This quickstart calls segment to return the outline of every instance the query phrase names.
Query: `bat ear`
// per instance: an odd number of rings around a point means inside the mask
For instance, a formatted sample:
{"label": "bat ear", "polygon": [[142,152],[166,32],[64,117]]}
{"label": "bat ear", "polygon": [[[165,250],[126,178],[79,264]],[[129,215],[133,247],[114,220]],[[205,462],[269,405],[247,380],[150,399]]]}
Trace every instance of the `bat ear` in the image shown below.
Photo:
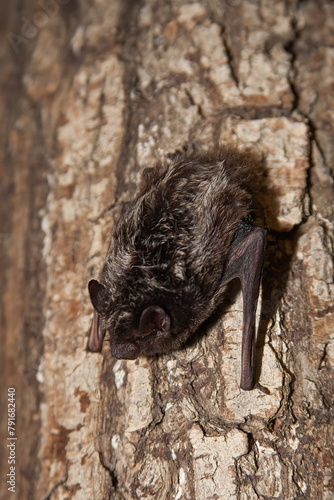
{"label": "bat ear", "polygon": [[103,312],[103,307],[105,303],[105,300],[106,290],[104,286],[96,280],[91,280],[88,285],[88,288],[92,304],[95,310],[99,313]]}
{"label": "bat ear", "polygon": [[155,329],[166,332],[169,332],[171,323],[170,318],[165,311],[161,307],[153,305],[146,308],[142,313],[140,318],[139,327],[139,336],[148,335]]}

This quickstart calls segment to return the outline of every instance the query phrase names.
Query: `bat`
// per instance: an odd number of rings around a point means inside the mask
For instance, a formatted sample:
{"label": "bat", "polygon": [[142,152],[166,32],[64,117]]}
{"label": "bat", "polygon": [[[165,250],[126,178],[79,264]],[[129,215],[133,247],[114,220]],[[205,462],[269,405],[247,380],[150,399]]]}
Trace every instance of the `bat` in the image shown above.
{"label": "bat", "polygon": [[230,147],[212,152],[180,154],[169,163],[160,161],[155,167],[144,169],[139,193],[127,207],[114,229],[99,281],[92,279],[88,286],[94,314],[87,347],[91,351],[101,351],[105,332],[110,331],[111,355],[121,359],[135,359],[140,355],[153,356],[181,348],[223,301],[226,284],[235,278],[240,278],[243,297],[243,321],[240,387],[244,390],[254,389],[254,364],[255,318],[266,245],[266,230],[254,225],[252,217],[252,164],[248,155]]}

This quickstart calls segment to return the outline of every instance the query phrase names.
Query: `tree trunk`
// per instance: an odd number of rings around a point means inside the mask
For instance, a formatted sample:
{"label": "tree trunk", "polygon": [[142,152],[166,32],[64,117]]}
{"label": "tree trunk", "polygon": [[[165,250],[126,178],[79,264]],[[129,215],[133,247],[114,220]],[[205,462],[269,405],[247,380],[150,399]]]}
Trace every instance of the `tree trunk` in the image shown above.
{"label": "tree trunk", "polygon": [[[104,0],[89,2],[82,0],[13,1],[1,7],[1,154],[0,167],[1,261],[1,379],[2,437],[0,497],[10,499],[11,478],[18,499],[265,499],[334,499],[333,419],[334,309],[333,301],[334,145],[334,99],[333,2],[249,0],[158,1]],[[99,276],[113,226],[126,202],[134,197],[141,169],[186,147],[212,149],[218,144],[233,144],[260,157],[255,197],[257,223],[268,228],[268,242],[258,315],[257,376],[270,393],[255,389],[246,393],[239,388],[242,315],[241,291],[237,283],[227,289],[225,308],[201,329],[197,339],[185,349],[166,355],[129,361],[113,359],[106,344],[101,355],[85,351],[92,313],[86,282]],[[10,390],[15,388],[15,433],[10,435],[7,422]],[[14,453],[13,471],[8,462]]]}

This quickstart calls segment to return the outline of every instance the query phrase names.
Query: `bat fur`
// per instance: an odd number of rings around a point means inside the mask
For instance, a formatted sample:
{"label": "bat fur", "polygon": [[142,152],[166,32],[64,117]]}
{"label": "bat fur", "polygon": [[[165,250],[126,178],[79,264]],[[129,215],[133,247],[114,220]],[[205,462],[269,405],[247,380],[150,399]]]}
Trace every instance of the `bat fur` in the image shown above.
{"label": "bat fur", "polygon": [[229,257],[237,242],[253,231],[251,186],[253,182],[252,165],[247,155],[232,148],[224,148],[212,153],[179,154],[170,164],[160,163],[153,168],[145,168],[138,195],[129,205],[115,227],[102,271],[100,281],[92,280],[89,284],[89,291],[101,332],[110,331],[111,352],[115,357],[133,359],[140,355],[155,355],[180,348],[222,301],[225,284],[224,277]]}

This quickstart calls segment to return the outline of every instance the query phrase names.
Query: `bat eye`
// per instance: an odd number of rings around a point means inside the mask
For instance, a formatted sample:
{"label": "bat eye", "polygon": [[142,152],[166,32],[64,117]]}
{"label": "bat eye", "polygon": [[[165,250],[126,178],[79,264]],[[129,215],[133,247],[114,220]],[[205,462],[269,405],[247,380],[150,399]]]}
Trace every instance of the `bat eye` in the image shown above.
{"label": "bat eye", "polygon": [[138,332],[138,336],[139,338],[143,338],[146,337],[152,333],[152,330],[148,330],[144,332],[141,332],[143,331]]}

